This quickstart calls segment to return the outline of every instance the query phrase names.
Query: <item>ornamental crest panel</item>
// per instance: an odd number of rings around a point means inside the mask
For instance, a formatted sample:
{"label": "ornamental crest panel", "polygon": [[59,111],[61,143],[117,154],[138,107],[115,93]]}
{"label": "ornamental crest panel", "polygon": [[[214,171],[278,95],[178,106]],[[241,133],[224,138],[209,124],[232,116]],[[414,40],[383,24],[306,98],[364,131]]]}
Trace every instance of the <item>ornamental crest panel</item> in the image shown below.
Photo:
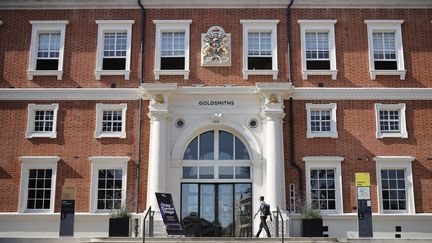
{"label": "ornamental crest panel", "polygon": [[224,29],[219,26],[212,26],[206,33],[201,35],[201,40],[202,45],[201,52],[201,66],[231,66],[231,34],[225,33]]}

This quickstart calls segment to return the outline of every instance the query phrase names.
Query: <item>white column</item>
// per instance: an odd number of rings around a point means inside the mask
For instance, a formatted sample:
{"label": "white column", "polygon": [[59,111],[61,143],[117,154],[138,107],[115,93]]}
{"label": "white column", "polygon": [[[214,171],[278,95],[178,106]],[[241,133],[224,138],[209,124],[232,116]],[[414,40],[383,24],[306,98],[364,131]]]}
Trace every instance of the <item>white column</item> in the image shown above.
{"label": "white column", "polygon": [[147,207],[151,206],[152,210],[159,211],[159,210],[155,194],[157,192],[166,192],[166,177],[167,155],[166,151],[167,137],[167,125],[168,111],[153,111],[148,114],[150,121],[150,133],[149,156],[148,181],[147,186],[148,186],[147,193]]}
{"label": "white column", "polygon": [[283,112],[265,112],[266,126],[266,187],[264,193],[265,201],[271,205],[271,211],[276,210],[276,206],[279,206],[283,211],[285,208],[285,184],[284,161],[282,121],[284,114]]}

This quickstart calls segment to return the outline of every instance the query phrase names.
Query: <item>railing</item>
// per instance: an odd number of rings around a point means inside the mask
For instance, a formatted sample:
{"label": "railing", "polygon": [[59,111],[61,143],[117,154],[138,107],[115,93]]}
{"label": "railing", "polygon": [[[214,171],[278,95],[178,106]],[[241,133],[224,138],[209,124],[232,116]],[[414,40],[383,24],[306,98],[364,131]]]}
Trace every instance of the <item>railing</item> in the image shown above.
{"label": "railing", "polygon": [[143,223],[142,232],[142,237],[143,241],[141,242],[145,243],[145,239],[146,233],[145,235],[146,223],[147,217],[150,216],[149,219],[149,233],[148,231],[149,237],[153,237],[153,233],[154,215],[155,211],[152,211],[150,206],[147,211],[143,219],[142,225]]}
{"label": "railing", "polygon": [[279,206],[277,206],[276,216],[275,225],[275,236],[278,237],[279,237],[279,217],[280,217],[282,224],[281,222],[282,230],[282,235],[281,239],[282,241],[280,242],[284,243],[284,220],[281,212]]}

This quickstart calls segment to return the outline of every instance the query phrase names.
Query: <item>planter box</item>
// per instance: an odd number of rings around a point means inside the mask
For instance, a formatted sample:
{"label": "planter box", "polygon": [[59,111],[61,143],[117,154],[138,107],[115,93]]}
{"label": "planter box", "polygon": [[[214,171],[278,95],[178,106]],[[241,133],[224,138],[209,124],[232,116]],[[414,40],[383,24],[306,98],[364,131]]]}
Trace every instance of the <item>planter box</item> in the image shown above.
{"label": "planter box", "polygon": [[128,237],[129,235],[129,225],[130,219],[128,218],[110,218],[109,221],[109,237]]}
{"label": "planter box", "polygon": [[303,219],[302,222],[302,236],[305,237],[323,237],[323,220],[321,219]]}

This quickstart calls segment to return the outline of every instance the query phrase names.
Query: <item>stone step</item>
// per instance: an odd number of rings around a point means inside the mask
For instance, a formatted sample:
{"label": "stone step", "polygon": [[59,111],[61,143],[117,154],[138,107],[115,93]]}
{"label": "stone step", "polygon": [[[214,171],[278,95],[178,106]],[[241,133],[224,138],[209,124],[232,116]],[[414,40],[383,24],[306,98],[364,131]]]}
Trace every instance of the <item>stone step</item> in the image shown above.
{"label": "stone step", "polygon": [[[224,237],[220,237],[216,238],[210,237],[207,238],[203,237],[192,237],[194,238],[186,237],[173,237],[169,238],[165,237],[161,238],[155,238],[146,238],[145,241],[147,243],[159,243],[163,242],[172,243],[184,243],[188,242],[199,243],[256,243],[269,242],[267,243],[277,242],[282,242],[282,238],[252,238]],[[141,238],[105,237],[107,238],[94,238],[90,240],[80,241],[80,243],[134,243],[143,242]],[[336,238],[323,238],[319,237],[315,238],[299,238],[284,238],[284,242],[303,243],[328,243],[337,242]]]}

